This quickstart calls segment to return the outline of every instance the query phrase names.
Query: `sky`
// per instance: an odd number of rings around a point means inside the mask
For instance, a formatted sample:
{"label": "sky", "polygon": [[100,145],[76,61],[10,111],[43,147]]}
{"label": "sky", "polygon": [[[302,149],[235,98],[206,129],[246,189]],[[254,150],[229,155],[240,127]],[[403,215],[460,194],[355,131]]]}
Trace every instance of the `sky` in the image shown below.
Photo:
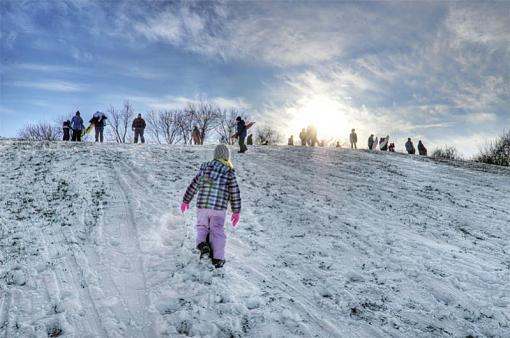
{"label": "sky", "polygon": [[337,139],[346,144],[351,128],[357,129],[360,145],[364,147],[369,135],[389,136],[400,151],[407,137],[422,140],[429,149],[444,145],[455,145],[465,156],[471,156],[490,139],[510,128],[510,1],[422,2],[396,1],[176,1],[0,0],[0,136],[13,137],[28,122],[51,121],[79,110],[87,117],[97,110],[105,110],[111,105],[119,107],[128,99],[140,113],[183,107],[188,102],[207,100],[226,108],[235,107],[243,111],[259,126],[274,126],[287,138],[309,124],[316,124],[320,138]]}

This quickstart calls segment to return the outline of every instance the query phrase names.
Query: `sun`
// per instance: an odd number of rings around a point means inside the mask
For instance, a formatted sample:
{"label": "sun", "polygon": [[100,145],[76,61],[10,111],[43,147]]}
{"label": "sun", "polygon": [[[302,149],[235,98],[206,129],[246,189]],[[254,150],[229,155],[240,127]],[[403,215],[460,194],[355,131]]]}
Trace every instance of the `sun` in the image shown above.
{"label": "sun", "polygon": [[298,132],[309,125],[313,125],[317,128],[319,139],[324,140],[343,138],[345,131],[349,129],[349,122],[345,114],[346,108],[343,103],[336,100],[326,95],[314,95],[309,97],[305,97],[300,100],[292,112],[294,118],[291,127]]}

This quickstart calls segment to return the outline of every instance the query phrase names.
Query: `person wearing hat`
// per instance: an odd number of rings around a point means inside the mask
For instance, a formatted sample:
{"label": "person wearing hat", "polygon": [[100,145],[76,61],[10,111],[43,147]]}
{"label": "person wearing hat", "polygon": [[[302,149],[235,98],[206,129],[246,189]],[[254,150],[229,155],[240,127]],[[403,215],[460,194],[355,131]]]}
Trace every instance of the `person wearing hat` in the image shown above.
{"label": "person wearing hat", "polygon": [[248,149],[245,143],[245,139],[247,136],[247,130],[245,121],[239,116],[236,118],[237,124],[237,132],[236,134],[239,139],[239,143],[240,149],[239,153],[243,153],[247,151]]}
{"label": "person wearing hat", "polygon": [[198,172],[188,187],[183,198],[180,209],[181,213],[185,213],[190,207],[190,202],[198,191],[197,204],[198,211],[196,227],[197,231],[196,243],[201,255],[210,255],[213,265],[217,268],[223,267],[225,261],[225,251],[226,237],[224,229],[227,208],[229,203],[232,210],[231,223],[235,228],[240,220],[241,202],[241,198],[234,168],[230,159],[230,152],[227,146],[223,144],[218,144],[214,151],[214,157],[212,161],[203,163]]}

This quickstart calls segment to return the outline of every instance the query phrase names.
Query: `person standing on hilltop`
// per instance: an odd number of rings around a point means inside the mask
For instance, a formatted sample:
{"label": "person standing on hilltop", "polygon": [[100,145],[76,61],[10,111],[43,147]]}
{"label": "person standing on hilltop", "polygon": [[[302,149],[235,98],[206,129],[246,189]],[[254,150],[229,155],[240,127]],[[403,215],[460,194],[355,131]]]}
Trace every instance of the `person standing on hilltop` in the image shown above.
{"label": "person standing on hilltop", "polygon": [[300,133],[299,136],[301,141],[301,145],[304,146],[306,146],[307,142],[307,137],[308,139],[307,133],[305,128],[303,128]]}
{"label": "person standing on hilltop", "polygon": [[369,137],[368,142],[368,149],[371,150],[373,149],[374,145],[374,136],[372,133]]}
{"label": "person standing on hilltop", "polygon": [[195,125],[192,131],[192,138],[193,144],[197,145],[201,145],[202,144],[200,131],[198,127],[196,126]]}
{"label": "person standing on hilltop", "polygon": [[317,130],[315,126],[311,125],[307,127],[307,130],[308,142],[310,146],[314,147],[315,145],[319,143],[317,135]]}
{"label": "person standing on hilltop", "polygon": [[352,128],[350,135],[350,139],[351,149],[357,149],[357,135],[354,128],[353,130]]}
{"label": "person standing on hilltop", "polygon": [[240,219],[241,205],[241,199],[239,187],[237,182],[234,168],[230,160],[230,151],[226,145],[220,144],[215,147],[213,160],[202,164],[198,173],[187,188],[180,207],[181,213],[185,213],[190,207],[190,204],[195,194],[198,192],[197,203],[198,213],[196,227],[197,231],[196,242],[197,248],[200,252],[201,256],[208,255],[212,258],[212,262],[215,267],[219,268],[223,266],[225,262],[225,251],[226,237],[224,226],[228,204],[230,203],[233,214],[231,218],[232,225],[236,227]]}
{"label": "person standing on hilltop", "polygon": [[288,140],[288,145],[290,146],[294,146],[294,141],[293,136],[292,134]]}
{"label": "person standing on hilltop", "polygon": [[240,148],[239,153],[245,153],[248,149],[245,143],[245,139],[247,135],[247,130],[245,121],[240,117],[242,116],[238,116],[236,119],[237,123],[237,131],[236,135],[239,139],[239,144]]}
{"label": "person standing on hilltop", "polygon": [[145,143],[144,134],[144,130],[146,126],[146,124],[143,118],[142,117],[141,113],[139,113],[132,123],[132,129],[134,133],[134,144],[138,143],[138,139],[140,138],[142,144]]}
{"label": "person standing on hilltop", "polygon": [[63,122],[63,141],[69,141],[70,139],[71,121],[69,120],[67,120]]}
{"label": "person standing on hilltop", "polygon": [[78,110],[75,115],[72,119],[71,121],[72,137],[72,141],[80,142],[82,133],[85,128],[83,123],[83,119],[81,118],[80,113]]}
{"label": "person standing on hilltop", "polygon": [[418,146],[417,146],[419,154],[419,155],[423,156],[427,156],[427,150],[423,144],[421,140],[419,140]]}
{"label": "person standing on hilltop", "polygon": [[104,113],[100,111],[96,111],[93,116],[91,120],[89,122],[94,125],[95,131],[95,142],[101,142],[101,144],[104,140],[103,134],[104,134],[105,121],[107,118],[105,114]]}
{"label": "person standing on hilltop", "polygon": [[412,143],[411,138],[408,138],[407,142],[405,144],[406,152],[407,150],[408,154],[415,154],[415,148],[413,142]]}

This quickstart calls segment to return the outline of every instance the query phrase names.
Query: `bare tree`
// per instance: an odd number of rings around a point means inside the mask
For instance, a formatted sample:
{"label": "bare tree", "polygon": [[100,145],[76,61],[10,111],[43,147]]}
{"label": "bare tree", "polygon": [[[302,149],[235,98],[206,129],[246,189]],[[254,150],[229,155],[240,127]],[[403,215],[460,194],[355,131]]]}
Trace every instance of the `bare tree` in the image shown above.
{"label": "bare tree", "polygon": [[192,133],[194,121],[193,111],[186,109],[182,110],[175,110],[175,120],[181,141],[185,144],[192,144]]}
{"label": "bare tree", "polygon": [[160,114],[162,113],[157,113],[153,111],[152,111],[148,113],[147,112],[145,120],[147,124],[147,128],[148,132],[152,135],[154,139],[158,144],[162,144],[162,129],[159,122],[160,120]]}
{"label": "bare tree", "polygon": [[165,140],[167,144],[174,144],[178,142],[180,138],[180,131],[178,122],[179,112],[175,110],[173,111],[168,111],[160,112],[159,118]]}
{"label": "bare tree", "polygon": [[158,143],[174,144],[180,141],[181,135],[181,129],[180,120],[182,111],[175,110],[173,111],[169,111],[151,112],[147,114],[146,123],[147,121],[148,130]]}
{"label": "bare tree", "polygon": [[265,126],[257,128],[256,132],[257,138],[256,138],[258,143],[260,144],[269,145],[275,144],[281,142],[282,138],[281,134],[279,134],[277,130],[269,126]]}
{"label": "bare tree", "polygon": [[131,135],[129,126],[134,117],[134,112],[132,106],[129,101],[125,101],[122,109],[117,109],[112,106],[111,105],[107,111],[110,121],[110,125],[114,138],[117,143],[126,143],[128,138]]}
{"label": "bare tree", "polygon": [[247,119],[246,114],[239,112],[237,109],[233,108],[229,110],[221,110],[219,120],[216,129],[216,131],[221,139],[219,140],[231,145],[235,144],[235,138],[231,137],[236,133],[237,123],[236,119],[239,115],[245,122]]}
{"label": "bare tree", "polygon": [[220,120],[221,116],[221,109],[217,106],[211,103],[207,103],[201,102],[200,104],[196,105],[192,103],[188,104],[187,110],[192,114],[193,118],[193,122],[198,128],[200,132],[200,144],[203,144],[209,135],[217,126]]}
{"label": "bare tree", "polygon": [[41,122],[34,124],[30,124],[24,127],[18,134],[20,138],[32,140],[36,140],[43,141],[41,140],[50,141],[56,141],[61,139],[62,135],[62,129],[57,125],[45,122]]}

